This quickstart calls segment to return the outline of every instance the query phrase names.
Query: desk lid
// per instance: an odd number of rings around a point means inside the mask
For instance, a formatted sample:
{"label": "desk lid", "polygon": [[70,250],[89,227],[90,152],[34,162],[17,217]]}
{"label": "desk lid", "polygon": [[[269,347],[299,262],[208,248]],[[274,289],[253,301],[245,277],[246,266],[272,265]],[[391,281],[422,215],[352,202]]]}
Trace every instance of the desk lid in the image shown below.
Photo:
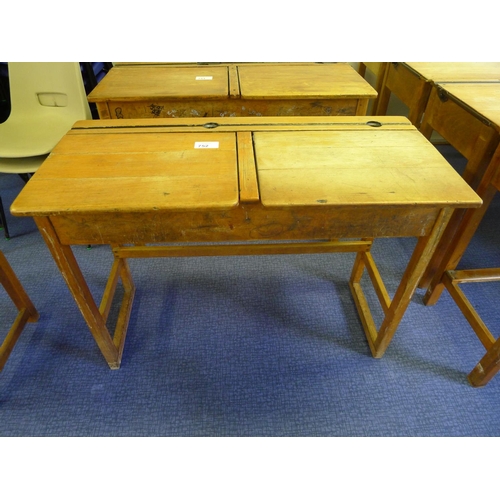
{"label": "desk lid", "polygon": [[157,98],[194,98],[199,97],[207,99],[225,97],[229,95],[228,66],[201,66],[197,67],[185,66],[120,66],[113,67],[88,96],[89,102],[97,102],[105,100],[131,100]]}
{"label": "desk lid", "polygon": [[455,83],[441,84],[437,87],[444,89],[448,97],[459,101],[464,108],[469,108],[473,112],[483,116],[486,120],[490,121],[495,128],[500,129],[500,82],[496,83],[492,82],[479,82],[475,83]]}
{"label": "desk lid", "polygon": [[261,202],[265,206],[324,206],[328,205],[347,206],[387,205],[442,206],[463,202],[479,201],[478,197],[439,152],[416,130],[386,130],[382,128],[356,131],[306,131],[282,133],[272,132],[254,132],[254,141]]}
{"label": "desk lid", "polygon": [[104,133],[68,134],[60,142],[23,190],[12,206],[12,213],[19,215],[50,215],[75,213],[143,211],[177,209],[224,209],[238,205],[238,184],[236,142],[234,133],[223,133],[171,134],[153,133],[132,134]]}
{"label": "desk lid", "polygon": [[266,98],[270,99],[289,98],[375,98],[378,92],[348,64],[344,63],[336,64],[289,64],[238,65],[238,70],[241,94],[241,98],[253,99]]}
{"label": "desk lid", "polygon": [[477,81],[486,80],[495,80],[500,81],[500,62],[408,62],[407,65],[420,74],[428,81],[437,82]]}
{"label": "desk lid", "polygon": [[361,117],[247,117],[238,119],[220,118],[215,124],[199,118],[184,119],[98,120],[77,122],[73,128],[60,142],[10,207],[14,215],[43,216],[47,215],[194,210],[226,210],[239,204],[260,203],[266,207],[320,206],[341,207],[455,207],[480,206],[481,200],[441,155],[404,117],[376,117],[376,121]]}

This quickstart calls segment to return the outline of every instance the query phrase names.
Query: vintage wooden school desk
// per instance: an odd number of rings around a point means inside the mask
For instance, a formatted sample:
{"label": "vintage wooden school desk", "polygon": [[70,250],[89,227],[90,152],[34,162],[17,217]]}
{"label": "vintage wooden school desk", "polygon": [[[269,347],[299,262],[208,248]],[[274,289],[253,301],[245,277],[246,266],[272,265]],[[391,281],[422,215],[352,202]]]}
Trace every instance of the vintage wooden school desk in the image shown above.
{"label": "vintage wooden school desk", "polygon": [[88,101],[96,104],[100,118],[147,118],[249,116],[325,116],[366,114],[369,99],[376,98],[377,92],[347,63],[329,64],[266,64],[161,65],[147,65],[117,66],[111,69],[88,96]]}
{"label": "vintage wooden school desk", "polygon": [[409,120],[418,127],[422,118],[432,86],[437,83],[493,81],[500,82],[500,63],[494,62],[408,62],[399,62],[387,64],[383,83],[379,94],[377,108],[374,114],[381,115],[386,114],[391,93],[395,94],[409,109]]}
{"label": "vintage wooden school desk", "polygon": [[420,131],[428,138],[434,129],[445,137],[449,142],[469,160],[463,175],[464,179],[471,184],[483,200],[482,208],[471,210],[457,210],[452,217],[421,281],[420,285],[428,288],[423,301],[428,305],[435,304],[446,287],[488,352],[468,377],[471,384],[477,386],[485,385],[497,373],[500,366],[500,346],[459,287],[462,283],[494,281],[499,279],[500,275],[499,269],[464,270],[455,271],[467,247],[500,185],[500,83],[457,83],[437,85],[432,91]]}
{"label": "vintage wooden school desk", "polygon": [[[500,83],[486,82],[484,83],[465,83],[441,84],[433,87],[420,129],[423,135],[429,138],[434,130],[444,138],[468,160],[462,176],[475,190],[480,185],[486,170],[500,141]],[[426,299],[430,305],[435,303],[444,287],[431,285],[432,280],[438,280],[445,270],[444,255],[448,246],[453,244],[453,238],[461,219],[464,215],[464,211],[456,211],[449,223],[445,235],[437,248],[419,285],[422,288],[428,288]]]}
{"label": "vintage wooden school desk", "polygon": [[477,189],[477,193],[483,200],[483,205],[479,208],[466,210],[465,215],[460,221],[453,238],[443,258],[443,262],[440,271],[444,270],[441,275],[436,274],[424,301],[429,305],[436,302],[443,288],[446,287],[486,350],[486,353],[467,378],[473,386],[484,386],[500,371],[500,338],[496,339],[461,289],[460,285],[477,282],[484,283],[500,280],[500,268],[455,270],[460,261],[495,194],[500,190],[500,145],[492,160]]}
{"label": "vintage wooden school desk", "polygon": [[[350,285],[372,354],[381,358],[390,342],[445,225],[456,207],[478,207],[482,201],[435,149],[404,117],[381,117],[379,122],[371,122],[365,117],[264,117],[256,118],[220,118],[210,124],[206,119],[104,120],[76,122],[10,207],[15,216],[33,216],[97,343],[110,367],[119,368],[135,288],[126,259],[130,258],[330,252],[356,252]],[[392,301],[369,251],[374,237],[417,237],[416,247]],[[100,307],[96,305],[70,247],[76,244],[110,244],[115,258]],[[366,268],[375,289],[385,318],[377,329],[361,285],[361,278]],[[125,290],[115,333],[111,335],[105,323],[119,277]]]}

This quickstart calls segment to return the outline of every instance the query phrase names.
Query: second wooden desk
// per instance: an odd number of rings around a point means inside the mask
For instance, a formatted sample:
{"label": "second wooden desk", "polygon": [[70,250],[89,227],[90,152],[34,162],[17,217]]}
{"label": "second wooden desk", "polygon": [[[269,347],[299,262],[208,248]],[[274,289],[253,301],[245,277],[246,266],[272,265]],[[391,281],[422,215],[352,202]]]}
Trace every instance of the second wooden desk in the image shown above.
{"label": "second wooden desk", "polygon": [[88,96],[89,102],[96,103],[100,118],[159,118],[250,116],[306,116],[365,115],[369,100],[377,97],[377,92],[347,63],[326,64],[310,64],[237,64],[145,66],[121,66],[112,68]]}

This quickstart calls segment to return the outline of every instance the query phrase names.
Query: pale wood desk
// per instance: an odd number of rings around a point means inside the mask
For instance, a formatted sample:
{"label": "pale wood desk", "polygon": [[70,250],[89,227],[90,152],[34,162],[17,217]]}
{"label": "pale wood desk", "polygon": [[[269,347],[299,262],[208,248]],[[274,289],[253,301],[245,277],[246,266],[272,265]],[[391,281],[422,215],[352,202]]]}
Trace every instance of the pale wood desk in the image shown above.
{"label": "pale wood desk", "polygon": [[249,64],[214,63],[207,65],[125,65],[113,67],[88,96],[88,101],[96,104],[100,118],[123,118],[127,119],[144,118],[156,118],[246,116],[309,116],[364,115],[370,99],[376,98],[377,92],[347,63],[325,64],[305,63],[273,64],[269,63]]}
{"label": "pale wood desk", "polygon": [[[474,189],[478,188],[492,159],[494,152],[500,142],[500,83],[464,83],[442,84],[433,87],[420,129],[423,135],[429,138],[433,131],[437,132],[462,154],[468,161],[462,176]],[[452,265],[445,256],[446,251],[456,245],[453,238],[461,238],[455,234],[465,211],[457,211],[451,219],[441,243],[439,244],[419,285],[423,288],[428,288],[426,299],[430,305],[438,300],[444,286],[437,284],[446,267]]]}
{"label": "pale wood desk", "polygon": [[438,83],[495,81],[500,82],[500,63],[496,62],[400,62],[387,64],[383,83],[379,93],[377,109],[374,114],[379,115],[386,115],[391,93],[395,94],[409,109],[409,119],[415,126],[419,126],[433,85]]}
{"label": "pale wood desk", "polygon": [[[480,198],[406,118],[382,117],[378,123],[368,122],[366,117],[264,117],[260,118],[219,118],[215,124],[203,119],[103,120],[77,122],[53,151],[10,207],[15,216],[33,216],[101,351],[111,368],[119,368],[135,289],[127,262],[128,258],[330,252],[356,252],[350,285],[372,354],[378,358],[384,354],[407,307],[423,271],[447,221],[456,207],[479,207]],[[374,237],[417,237],[416,246],[400,284],[391,300],[370,252]],[[75,244],[111,244],[115,259],[100,307],[95,303],[70,247]],[[361,278],[366,268],[375,289],[385,318],[377,328],[361,286]],[[126,289],[114,336],[109,332],[105,322],[119,277]]]}
{"label": "pale wood desk", "polygon": [[461,289],[460,285],[477,282],[484,283],[500,280],[500,268],[455,270],[494,196],[500,189],[500,148],[499,146],[477,189],[477,193],[483,200],[483,204],[480,208],[466,210],[465,216],[461,219],[453,238],[443,259],[442,273],[436,275],[426,295],[425,300],[428,305],[435,303],[444,287],[448,290],[486,350],[486,353],[467,378],[473,386],[484,386],[500,371],[500,338],[496,339]]}
{"label": "pale wood desk", "polygon": [[419,285],[428,288],[423,301],[428,305],[435,304],[446,287],[479,338],[487,352],[481,361],[469,375],[469,380],[473,386],[482,386],[489,382],[500,368],[500,342],[495,339],[459,286],[464,283],[494,281],[500,279],[500,269],[456,270],[465,251],[500,185],[500,83],[461,83],[437,85],[432,91],[421,128],[422,133],[429,137],[433,130],[437,131],[469,160],[463,176],[483,200],[483,204],[479,209],[457,210],[452,217]]}

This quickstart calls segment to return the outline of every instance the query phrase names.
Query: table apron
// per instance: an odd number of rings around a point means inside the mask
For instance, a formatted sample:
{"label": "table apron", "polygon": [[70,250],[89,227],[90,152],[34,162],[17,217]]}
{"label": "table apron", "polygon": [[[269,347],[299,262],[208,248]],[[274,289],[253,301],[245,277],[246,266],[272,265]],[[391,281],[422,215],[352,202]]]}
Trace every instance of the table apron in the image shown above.
{"label": "table apron", "polygon": [[378,237],[420,237],[429,234],[441,208],[408,206],[404,207],[311,207],[295,207],[284,209],[266,208],[259,204],[248,204],[225,210],[199,211],[154,211],[130,213],[108,212],[104,214],[64,214],[49,216],[62,244],[106,244],[181,243],[231,242],[318,239]]}
{"label": "table apron", "polygon": [[109,118],[113,119],[158,118],[219,117],[230,116],[238,117],[247,116],[346,116],[362,114],[368,103],[368,98],[341,97],[337,98],[317,98],[260,99],[228,98],[221,99],[166,99],[162,98],[132,101],[125,100],[119,101],[118,100],[99,102],[97,107],[101,119]]}

